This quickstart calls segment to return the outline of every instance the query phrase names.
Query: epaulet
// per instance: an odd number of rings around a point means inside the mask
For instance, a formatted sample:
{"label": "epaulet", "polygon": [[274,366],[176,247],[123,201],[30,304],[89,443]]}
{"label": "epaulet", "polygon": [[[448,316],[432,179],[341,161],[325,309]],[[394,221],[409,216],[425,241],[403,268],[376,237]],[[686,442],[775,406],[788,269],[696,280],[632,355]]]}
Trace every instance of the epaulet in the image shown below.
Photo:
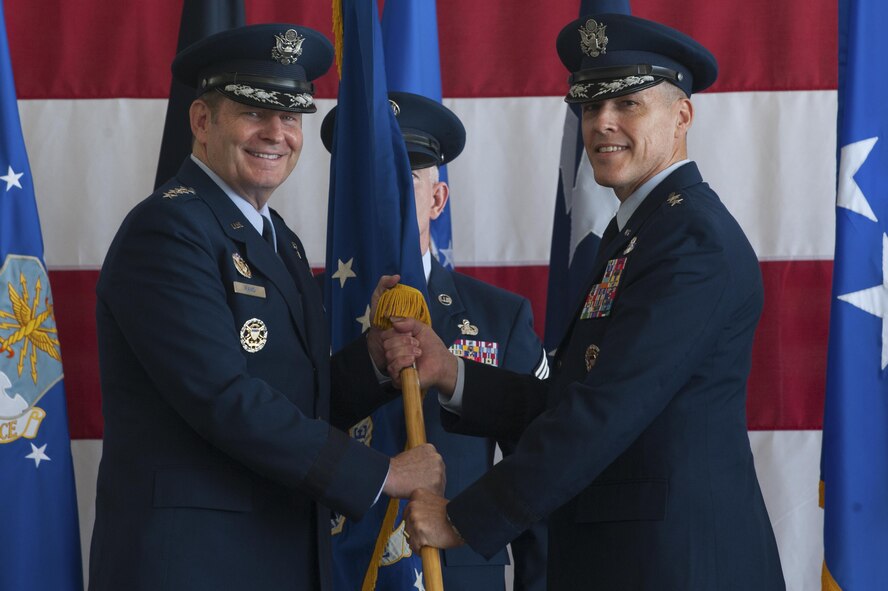
{"label": "epaulet", "polygon": [[170,200],[182,198],[184,196],[196,196],[196,191],[192,188],[182,185],[169,188],[160,194],[163,199],[168,199]]}

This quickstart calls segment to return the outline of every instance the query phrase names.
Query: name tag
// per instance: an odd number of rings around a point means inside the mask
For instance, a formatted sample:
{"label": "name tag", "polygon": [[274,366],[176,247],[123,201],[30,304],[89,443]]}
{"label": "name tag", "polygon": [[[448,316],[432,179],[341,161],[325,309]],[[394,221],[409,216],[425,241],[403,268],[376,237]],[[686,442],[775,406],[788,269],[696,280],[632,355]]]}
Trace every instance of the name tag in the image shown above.
{"label": "name tag", "polygon": [[235,281],[233,282],[234,292],[236,293],[262,298],[266,298],[266,292],[265,287],[261,286]]}

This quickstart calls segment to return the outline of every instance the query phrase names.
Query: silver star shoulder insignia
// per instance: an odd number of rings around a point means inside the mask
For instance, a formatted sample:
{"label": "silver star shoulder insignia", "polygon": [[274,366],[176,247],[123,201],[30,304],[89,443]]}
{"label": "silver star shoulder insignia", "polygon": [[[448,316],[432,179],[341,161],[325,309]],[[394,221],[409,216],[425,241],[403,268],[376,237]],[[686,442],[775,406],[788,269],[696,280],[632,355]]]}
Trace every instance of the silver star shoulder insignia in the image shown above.
{"label": "silver star shoulder insignia", "polygon": [[474,336],[478,334],[478,330],[477,326],[471,324],[467,319],[463,319],[459,326],[461,334],[465,335]]}
{"label": "silver star shoulder insignia", "polygon": [[668,196],[666,201],[669,205],[673,207],[683,202],[683,200],[680,194],[673,192]]}
{"label": "silver star shoulder insignia", "polygon": [[165,199],[169,199],[186,194],[196,194],[195,190],[189,187],[179,186],[166,191],[162,196]]}

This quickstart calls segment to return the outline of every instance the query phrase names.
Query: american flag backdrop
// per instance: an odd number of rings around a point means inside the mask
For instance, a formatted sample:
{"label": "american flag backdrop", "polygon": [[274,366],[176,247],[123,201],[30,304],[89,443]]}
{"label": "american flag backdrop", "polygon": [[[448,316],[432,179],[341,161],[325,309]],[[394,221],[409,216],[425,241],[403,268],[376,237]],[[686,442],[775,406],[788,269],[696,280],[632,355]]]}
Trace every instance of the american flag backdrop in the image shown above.
{"label": "american flag backdrop", "polygon": [[[817,504],[829,305],[834,243],[836,171],[837,0],[631,0],[632,14],[669,24],[694,36],[715,53],[720,65],[719,81],[707,92],[694,97],[695,121],[690,136],[690,155],[746,231],[760,259],[766,292],[765,310],[757,334],[749,389],[748,424],[759,477],[777,538],[789,589],[818,589],[822,554],[822,514]],[[5,0],[5,13],[22,126],[32,170],[62,347],[85,561],[91,533],[96,472],[101,450],[102,425],[94,317],[94,286],[105,252],[125,213],[152,191],[170,85],[169,65],[176,48],[182,0],[143,0],[131,2]],[[531,298],[539,334],[543,334],[551,230],[565,113],[566,73],[555,54],[554,39],[563,25],[576,17],[580,0],[536,2],[448,0],[437,3],[443,102],[460,116],[469,133],[465,152],[451,164],[453,255],[458,269]],[[305,148],[295,172],[270,201],[302,239],[313,267],[324,267],[329,158],[319,139],[320,122],[335,102],[337,77],[332,71],[318,82],[319,113],[304,117]],[[329,0],[246,0],[246,23],[291,22],[312,26],[333,38]]]}

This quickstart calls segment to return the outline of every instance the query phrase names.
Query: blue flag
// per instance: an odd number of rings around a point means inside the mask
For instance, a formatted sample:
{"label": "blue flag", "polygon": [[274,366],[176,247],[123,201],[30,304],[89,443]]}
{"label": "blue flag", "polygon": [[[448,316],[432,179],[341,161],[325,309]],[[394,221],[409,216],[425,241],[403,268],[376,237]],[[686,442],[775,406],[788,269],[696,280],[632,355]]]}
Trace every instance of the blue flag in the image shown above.
{"label": "blue flag", "polygon": [[[175,175],[186,157],[192,153],[191,144],[192,136],[189,118],[189,108],[195,97],[195,89],[175,80],[172,80],[155,182],[155,189]],[[183,4],[177,46],[177,53],[192,44],[210,35],[245,24],[243,0],[186,0]]]}
{"label": "blue flag", "polygon": [[[334,352],[369,328],[369,301],[380,275],[399,273],[404,283],[426,293],[420,250],[411,171],[404,141],[388,100],[378,10],[375,0],[342,0],[343,45],[341,78],[332,147],[328,221],[325,296]],[[383,564],[379,569],[379,589],[411,589],[421,574],[421,561],[406,546],[393,544],[376,560],[370,560],[389,501],[383,495],[358,524],[336,515],[333,520],[334,589],[345,591],[360,589],[370,563]],[[403,450],[406,438],[401,400],[392,401],[350,430],[352,436],[391,456]],[[393,532],[384,535],[403,542],[403,521],[399,508]]]}
{"label": "blue flag", "polygon": [[2,493],[0,520],[5,542],[0,558],[0,587],[14,589],[79,590],[83,588],[77,510],[60,352],[49,282],[43,258],[43,246],[32,180],[21,129],[2,4],[0,0],[0,262],[0,424],[0,477]]}
{"label": "blue flag", "polygon": [[[387,0],[384,6],[382,22],[382,37],[385,50],[385,66],[389,90],[415,93],[440,102],[442,98],[436,5],[435,0]],[[430,222],[431,251],[441,265],[449,269],[453,269],[451,209],[449,199],[439,217]],[[448,182],[447,166],[439,166],[439,181]]]}
{"label": "blue flag", "polygon": [[[587,286],[591,269],[603,231],[616,212],[619,203],[612,189],[602,187],[595,182],[590,162],[585,154],[581,132],[579,105],[569,104],[566,110],[551,244],[544,343],[546,350],[550,352],[557,347],[567,328],[582,290]],[[595,13],[630,13],[629,0],[582,0],[579,16]]]}
{"label": "blue flag", "polygon": [[888,21],[888,5],[882,0],[839,0],[839,66],[838,169],[834,271],[831,306],[822,460],[825,562],[823,572],[824,589],[852,591],[888,588],[888,467],[888,269],[888,105],[885,101],[888,81],[883,74],[888,45],[883,25]]}

